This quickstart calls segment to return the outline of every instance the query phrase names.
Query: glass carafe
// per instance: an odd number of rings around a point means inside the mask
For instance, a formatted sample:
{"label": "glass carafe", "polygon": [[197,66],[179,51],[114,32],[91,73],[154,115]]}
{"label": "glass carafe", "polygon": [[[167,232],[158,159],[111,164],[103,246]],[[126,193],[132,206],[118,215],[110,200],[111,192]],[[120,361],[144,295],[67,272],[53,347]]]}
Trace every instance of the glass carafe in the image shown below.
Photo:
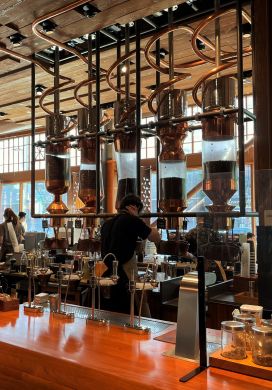
{"label": "glass carafe", "polygon": [[[123,197],[129,194],[137,194],[137,170],[136,166],[137,156],[137,152],[136,131],[131,131],[129,132],[122,132],[116,134],[114,139],[115,155],[117,167],[118,181],[118,185],[116,201],[116,208],[117,210]],[[126,123],[130,125],[135,125],[135,113],[126,115],[129,109],[123,101],[115,103],[115,123],[122,123],[122,118],[126,117]],[[135,102],[131,101],[129,106],[135,105]]]}
{"label": "glass carafe", "polygon": [[[237,190],[237,155],[235,133],[236,114],[229,114],[227,115],[217,115],[204,118],[201,120],[202,124],[203,143],[202,148],[203,180],[203,192],[209,197],[213,204],[207,207],[210,212],[227,212],[232,210],[234,206],[227,204]],[[235,81],[233,78],[224,76],[206,82],[203,89],[203,112],[210,111],[217,111],[223,108],[235,108]],[[218,227],[223,229],[228,228],[230,221],[225,218],[217,219]]]}
{"label": "glass carafe", "polygon": [[[161,151],[159,157],[159,180],[160,184],[159,203],[159,208],[164,212],[176,212],[184,210],[187,204],[186,183],[186,157],[183,148],[183,142],[186,137],[187,126],[187,122],[182,122],[175,125],[171,123],[159,128],[158,132],[161,143]],[[159,95],[158,106],[158,111],[160,115],[160,119],[169,119],[173,116],[177,118],[182,116],[185,104],[183,91],[175,89],[170,91],[164,91]],[[178,218],[168,218],[168,228],[177,228]]]}

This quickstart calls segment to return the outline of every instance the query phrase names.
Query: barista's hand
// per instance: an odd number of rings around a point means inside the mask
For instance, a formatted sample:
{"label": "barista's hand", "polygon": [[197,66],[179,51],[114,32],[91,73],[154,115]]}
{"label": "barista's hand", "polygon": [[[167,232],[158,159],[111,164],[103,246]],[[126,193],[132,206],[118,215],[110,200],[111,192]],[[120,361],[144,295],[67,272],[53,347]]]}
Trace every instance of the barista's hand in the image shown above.
{"label": "barista's hand", "polygon": [[137,206],[133,205],[128,205],[130,206],[126,206],[126,209],[129,213],[130,214],[134,216],[138,216],[138,210]]}

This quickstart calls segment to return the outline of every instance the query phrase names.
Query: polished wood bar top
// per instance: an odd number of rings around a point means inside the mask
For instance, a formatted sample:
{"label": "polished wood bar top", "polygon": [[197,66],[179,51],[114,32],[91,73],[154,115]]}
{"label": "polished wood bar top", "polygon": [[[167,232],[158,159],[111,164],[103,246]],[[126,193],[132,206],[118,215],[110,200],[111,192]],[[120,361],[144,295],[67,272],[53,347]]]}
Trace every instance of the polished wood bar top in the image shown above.
{"label": "polished wood bar top", "polygon": [[37,317],[25,315],[21,306],[20,311],[0,312],[0,389],[34,389],[38,390],[49,389],[106,389],[116,390],[153,389],[178,389],[217,390],[221,388],[225,390],[243,389],[247,390],[264,389],[272,389],[272,382],[258,379],[214,368],[210,368],[187,383],[180,383],[178,379],[196,367],[195,363],[163,355],[163,353],[173,349],[173,345],[159,341],[153,339],[159,334],[148,336],[142,336],[129,333],[120,328],[114,326],[104,327],[94,324],[86,325],[85,320],[77,318],[73,323],[65,323],[53,317],[48,313]]}

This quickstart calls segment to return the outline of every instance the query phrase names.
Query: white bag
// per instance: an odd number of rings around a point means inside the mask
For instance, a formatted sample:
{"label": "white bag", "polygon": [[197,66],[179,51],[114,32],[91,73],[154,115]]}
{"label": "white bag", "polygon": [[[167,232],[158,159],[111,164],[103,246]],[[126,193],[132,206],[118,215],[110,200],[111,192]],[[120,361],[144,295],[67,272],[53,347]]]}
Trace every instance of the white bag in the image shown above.
{"label": "white bag", "polygon": [[24,245],[22,244],[18,244],[17,236],[16,235],[12,222],[8,222],[7,225],[10,239],[13,249],[14,253],[19,253],[23,251],[24,249]]}

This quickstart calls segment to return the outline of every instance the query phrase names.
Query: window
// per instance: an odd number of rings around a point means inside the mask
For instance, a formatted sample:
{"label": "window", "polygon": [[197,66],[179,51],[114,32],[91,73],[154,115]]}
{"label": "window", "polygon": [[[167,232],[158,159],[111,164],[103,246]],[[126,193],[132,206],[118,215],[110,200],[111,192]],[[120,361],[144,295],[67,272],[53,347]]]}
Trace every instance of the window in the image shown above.
{"label": "window", "polygon": [[[23,183],[23,198],[22,211],[26,212],[26,217],[27,231],[42,231],[42,223],[41,219],[37,218],[31,218],[31,182]],[[47,213],[46,209],[53,200],[55,196],[46,191],[45,182],[36,182],[35,187],[35,213],[40,214]],[[63,200],[67,205],[67,194],[63,194]]]}
{"label": "window", "polygon": [[0,215],[1,215],[0,220],[2,220],[3,214],[5,209],[8,208],[12,208],[12,209],[17,215],[20,210],[19,209],[20,190],[20,186],[19,183],[15,183],[17,184],[4,184],[2,185],[1,194]]}
{"label": "window", "polygon": [[[0,173],[16,172],[23,171],[31,171],[31,135],[14,137],[0,140]],[[37,147],[35,149],[35,170],[41,170],[45,169],[45,148]],[[80,150],[75,148],[71,148],[71,166],[78,166],[80,163]],[[46,140],[45,133],[37,133],[35,136],[35,142]],[[76,129],[70,133],[72,135],[76,135]]]}

